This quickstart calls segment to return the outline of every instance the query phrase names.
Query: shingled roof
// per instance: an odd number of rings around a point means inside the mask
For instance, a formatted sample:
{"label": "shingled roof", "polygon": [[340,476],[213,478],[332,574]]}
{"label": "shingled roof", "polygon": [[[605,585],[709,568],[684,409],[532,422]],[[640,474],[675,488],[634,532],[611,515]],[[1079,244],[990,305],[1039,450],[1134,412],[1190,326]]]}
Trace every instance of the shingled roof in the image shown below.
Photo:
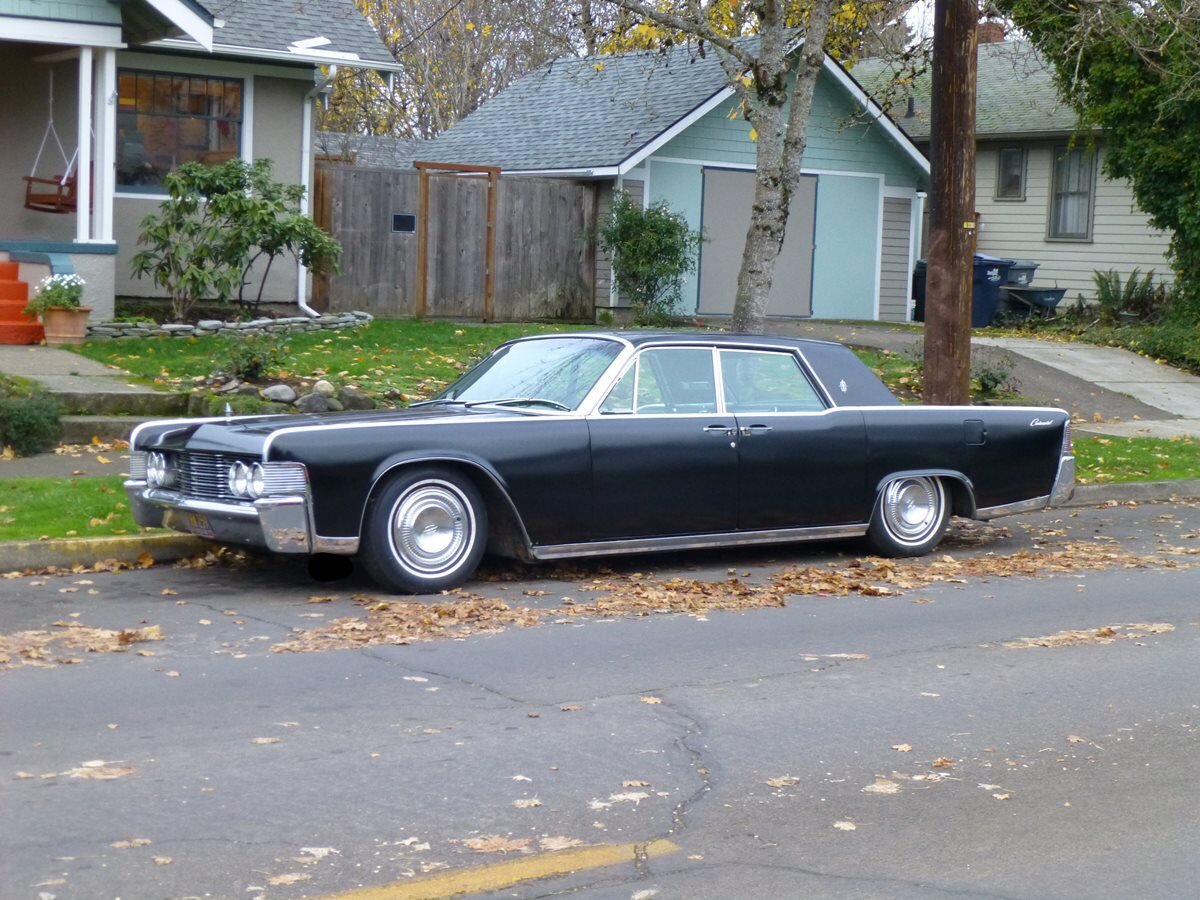
{"label": "shingled roof", "polygon": [[[337,64],[383,70],[398,70],[399,66],[373,26],[351,0],[203,0],[203,6],[214,16],[213,54],[312,64]],[[205,52],[199,44],[186,37],[155,42],[157,46]],[[297,47],[296,42],[304,42],[305,46]]]}
{"label": "shingled roof", "polygon": [[446,132],[424,145],[421,158],[432,161],[504,166],[507,171],[608,169],[619,165],[667,129],[726,90],[729,82],[714,51],[701,57],[694,47],[680,46],[665,54],[655,51],[600,57],[559,59],[523,77]]}
{"label": "shingled roof", "polygon": [[[980,44],[978,51],[976,136],[983,138],[1056,136],[1074,133],[1077,118],[1073,111],[1060,100],[1049,65],[1028,42],[1012,41]],[[903,93],[891,104],[894,120],[914,141],[928,141],[930,133],[930,103],[931,73],[928,69],[912,86],[908,94]],[[895,79],[895,70],[889,62],[881,59],[866,59],[857,64],[851,72],[866,89],[878,97],[887,97],[897,92],[888,89],[888,83]],[[907,97],[912,96],[911,114],[906,114]]]}

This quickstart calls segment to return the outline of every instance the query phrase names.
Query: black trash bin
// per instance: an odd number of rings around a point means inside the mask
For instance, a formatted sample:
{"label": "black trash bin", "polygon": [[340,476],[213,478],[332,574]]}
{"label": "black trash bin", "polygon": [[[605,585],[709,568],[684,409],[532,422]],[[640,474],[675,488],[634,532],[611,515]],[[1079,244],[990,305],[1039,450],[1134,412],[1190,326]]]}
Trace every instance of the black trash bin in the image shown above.
{"label": "black trash bin", "polygon": [[[977,254],[974,257],[971,328],[984,327],[991,324],[995,317],[999,298],[999,289],[1007,280],[1014,260]],[[912,294],[915,301],[914,321],[925,322],[925,301],[927,270],[927,260],[917,260],[912,279]]]}
{"label": "black trash bin", "polygon": [[912,278],[911,293],[912,297],[915,302],[913,317],[914,321],[923,322],[925,318],[925,303],[927,260],[919,259],[916,263]]}
{"label": "black trash bin", "polygon": [[995,318],[998,306],[1000,287],[1008,281],[1010,268],[1016,263],[1011,259],[995,257],[982,254],[975,254],[973,278],[971,328],[985,327],[991,324]]}

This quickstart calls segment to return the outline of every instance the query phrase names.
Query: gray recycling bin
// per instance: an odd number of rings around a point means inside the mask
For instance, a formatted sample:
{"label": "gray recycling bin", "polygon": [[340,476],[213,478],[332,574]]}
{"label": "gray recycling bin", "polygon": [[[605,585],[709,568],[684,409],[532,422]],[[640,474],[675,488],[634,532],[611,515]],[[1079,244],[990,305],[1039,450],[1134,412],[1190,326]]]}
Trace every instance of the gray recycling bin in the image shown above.
{"label": "gray recycling bin", "polygon": [[[974,255],[972,293],[971,328],[990,326],[995,317],[999,298],[999,289],[1007,280],[1014,260],[979,254]],[[927,260],[918,260],[913,274],[912,287],[913,297],[915,301],[914,320],[925,322],[925,300],[927,269]]]}

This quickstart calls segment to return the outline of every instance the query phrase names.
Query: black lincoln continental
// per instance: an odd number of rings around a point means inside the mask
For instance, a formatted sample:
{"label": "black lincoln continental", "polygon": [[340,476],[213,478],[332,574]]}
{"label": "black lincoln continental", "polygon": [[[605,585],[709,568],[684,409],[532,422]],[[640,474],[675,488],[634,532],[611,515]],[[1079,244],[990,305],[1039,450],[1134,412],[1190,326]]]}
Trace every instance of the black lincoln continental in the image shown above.
{"label": "black lincoln continental", "polygon": [[129,495],[136,522],[190,532],[224,544],[262,547],[280,553],[357,555],[375,581],[390,592],[436,592],[470,579],[485,551],[531,560],[865,536],[873,551],[888,556],[921,556],[939,544],[951,514],[982,519],[1038,509],[1069,498],[1075,478],[1068,414],[1061,409],[1018,407],[941,407],[902,405],[851,351],[835,343],[750,336],[631,332],[545,335],[506,342],[435,398],[395,411],[168,420],[143,424],[133,432]]}

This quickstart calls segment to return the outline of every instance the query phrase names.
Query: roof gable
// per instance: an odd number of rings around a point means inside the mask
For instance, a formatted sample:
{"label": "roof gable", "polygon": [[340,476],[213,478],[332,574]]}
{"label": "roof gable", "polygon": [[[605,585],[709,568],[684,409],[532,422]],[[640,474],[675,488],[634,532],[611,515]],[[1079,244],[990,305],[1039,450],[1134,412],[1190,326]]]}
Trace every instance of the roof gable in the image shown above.
{"label": "roof gable", "polygon": [[[980,44],[978,49],[976,133],[979,138],[1073,134],[1077,124],[1076,113],[1059,98],[1051,67],[1032,45],[1022,40]],[[930,102],[932,74],[928,69],[912,86],[911,93],[900,98],[895,121],[913,140],[928,141],[930,133]],[[888,92],[888,84],[895,79],[895,69],[888,61],[880,59],[861,60],[852,73],[871,91],[880,97]],[[912,96],[911,110],[907,111],[903,105]]]}
{"label": "roof gable", "polygon": [[[425,144],[420,157],[431,161],[497,165],[509,171],[623,173],[725,101],[734,91],[715,51],[701,55],[694,46],[679,46],[665,53],[650,51],[599,57],[559,59],[522,78],[440,136]],[[927,170],[927,162],[909,141],[841,68],[827,57],[824,70],[842,90],[862,104],[913,162]]]}
{"label": "roof gable", "polygon": [[[373,26],[352,0],[205,0],[205,5],[215,20],[212,39],[212,53],[308,64],[337,64],[384,70],[398,70],[399,66]],[[169,39],[156,44],[173,49],[199,51],[201,46],[187,39]],[[162,2],[185,2],[181,0],[158,0]]]}

